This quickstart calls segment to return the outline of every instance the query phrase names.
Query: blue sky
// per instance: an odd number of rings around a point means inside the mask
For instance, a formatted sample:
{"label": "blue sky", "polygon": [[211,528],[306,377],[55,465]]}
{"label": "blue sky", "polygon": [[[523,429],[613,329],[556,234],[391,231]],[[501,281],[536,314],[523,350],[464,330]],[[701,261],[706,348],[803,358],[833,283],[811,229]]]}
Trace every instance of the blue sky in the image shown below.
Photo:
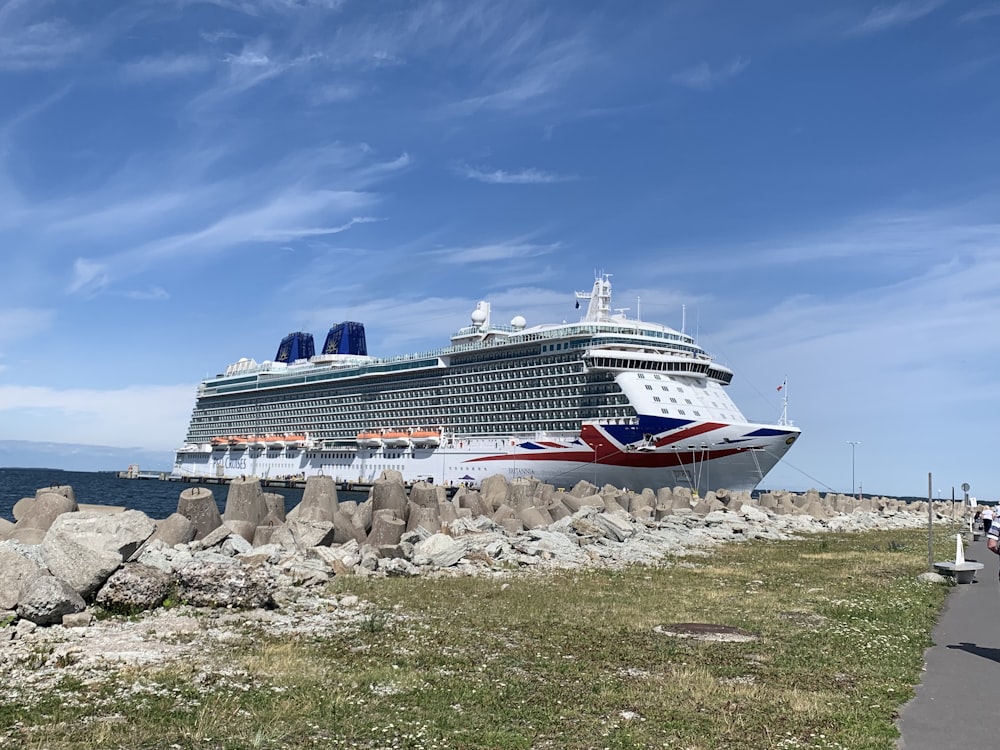
{"label": "blue sky", "polygon": [[857,442],[854,473],[866,492],[926,495],[928,471],[946,498],[965,480],[982,499],[1000,496],[994,456],[1000,368],[1000,2],[840,2],[585,1],[139,0],[120,2],[0,1],[0,439],[81,443],[168,451],[182,444],[198,381],[239,358],[272,359],[283,334],[307,329],[321,342],[331,323],[364,321],[371,353],[389,355],[441,346],[483,298],[501,321],[522,313],[530,324],[576,318],[572,291],[589,289],[596,270],[613,273],[616,306],[680,328],[684,306],[688,331],[737,374],[730,392],[749,418],[773,422],[782,412],[777,385],[788,379],[789,415],[805,433],[767,485],[850,491],[852,440]]}

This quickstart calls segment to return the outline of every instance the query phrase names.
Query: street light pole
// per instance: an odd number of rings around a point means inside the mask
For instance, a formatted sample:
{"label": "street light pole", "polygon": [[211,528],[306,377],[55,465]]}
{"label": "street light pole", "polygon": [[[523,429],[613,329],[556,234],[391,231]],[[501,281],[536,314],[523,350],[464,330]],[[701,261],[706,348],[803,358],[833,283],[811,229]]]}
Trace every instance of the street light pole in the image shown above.
{"label": "street light pole", "polygon": [[852,497],[855,493],[856,488],[855,477],[855,447],[860,444],[860,441],[845,441],[851,445],[852,451]]}

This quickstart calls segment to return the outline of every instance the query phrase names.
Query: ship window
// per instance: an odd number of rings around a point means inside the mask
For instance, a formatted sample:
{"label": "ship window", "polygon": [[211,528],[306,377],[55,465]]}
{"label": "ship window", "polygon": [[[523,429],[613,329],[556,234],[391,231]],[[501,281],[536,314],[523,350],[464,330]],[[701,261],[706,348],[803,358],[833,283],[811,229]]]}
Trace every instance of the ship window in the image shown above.
{"label": "ship window", "polygon": [[672,397],[670,399],[671,403],[678,403],[676,398]]}
{"label": "ship window", "polygon": [[652,386],[648,384],[644,387],[648,390],[652,390]]}
{"label": "ship window", "polygon": [[684,415],[687,413],[683,410],[678,410],[678,414],[683,415]]}
{"label": "ship window", "polygon": [[654,396],[653,398],[654,402],[660,402],[660,400],[661,400],[659,396]]}

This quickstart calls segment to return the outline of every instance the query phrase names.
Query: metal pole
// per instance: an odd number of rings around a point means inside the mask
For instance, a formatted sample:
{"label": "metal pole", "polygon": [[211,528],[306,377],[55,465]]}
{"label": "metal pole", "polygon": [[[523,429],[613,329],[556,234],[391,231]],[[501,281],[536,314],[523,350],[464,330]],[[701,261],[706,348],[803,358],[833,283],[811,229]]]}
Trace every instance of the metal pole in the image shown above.
{"label": "metal pole", "polygon": [[859,441],[845,441],[851,445],[852,451],[852,478],[851,495],[856,496],[856,491],[857,487],[855,479],[855,446],[861,443]]}
{"label": "metal pole", "polygon": [[928,564],[929,570],[933,571],[934,567],[933,562],[933,507],[932,484],[932,473],[928,472]]}

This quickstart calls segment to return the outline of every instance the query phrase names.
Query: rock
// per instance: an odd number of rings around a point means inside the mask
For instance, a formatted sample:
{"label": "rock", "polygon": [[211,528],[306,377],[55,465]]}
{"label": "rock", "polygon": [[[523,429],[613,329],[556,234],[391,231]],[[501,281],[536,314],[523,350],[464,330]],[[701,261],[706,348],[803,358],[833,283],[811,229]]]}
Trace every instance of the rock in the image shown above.
{"label": "rock", "polygon": [[228,528],[231,533],[229,536],[237,536],[241,537],[249,543],[252,543],[254,537],[258,526],[248,520],[228,519],[223,522],[224,527]]}
{"label": "rock", "polygon": [[233,533],[228,525],[220,523],[221,524],[202,538],[196,540],[190,545],[192,550],[210,549],[219,545]]}
{"label": "rock", "polygon": [[328,546],[333,543],[336,535],[335,525],[333,521],[322,521],[318,520],[312,521],[297,517],[289,520],[286,524],[291,533],[295,545],[299,550],[304,551],[317,546]]}
{"label": "rock", "polygon": [[82,597],[92,596],[124,560],[130,558],[155,531],[155,523],[141,511],[129,510],[111,515],[91,511],[63,514],[53,522],[40,547],[42,558],[51,573],[68,584]]}
{"label": "rock", "polygon": [[26,589],[20,598],[16,610],[19,617],[38,625],[60,624],[64,615],[80,612],[86,609],[86,602],[68,583],[51,575],[44,575],[35,579]]}
{"label": "rock", "polygon": [[122,566],[111,575],[98,592],[95,600],[97,604],[111,612],[129,614],[154,609],[160,606],[170,593],[174,585],[172,576],[154,567],[137,563],[130,563]]}
{"label": "rock", "polygon": [[548,513],[536,507],[532,506],[521,510],[519,515],[525,529],[537,529],[545,527],[552,523],[553,519]]}
{"label": "rock", "polygon": [[365,542],[366,534],[358,525],[354,523],[354,515],[343,511],[338,511],[334,520],[334,534],[330,544],[345,544],[351,541],[355,541],[359,543]]}
{"label": "rock", "polygon": [[49,571],[37,562],[19,551],[17,547],[0,544],[0,610],[5,611],[14,610],[23,595],[34,583],[36,579],[49,574]]}
{"label": "rock", "polygon": [[84,628],[89,626],[94,619],[92,613],[86,610],[81,612],[63,614],[61,625],[65,628]]}
{"label": "rock", "polygon": [[207,489],[199,487],[193,487],[182,491],[179,498],[177,513],[187,518],[196,529],[195,539],[202,539],[211,532],[223,524],[213,492]]}
{"label": "rock", "polygon": [[392,558],[379,560],[378,569],[384,572],[388,577],[411,577],[419,575],[420,572],[418,568],[406,560],[401,558]]}
{"label": "rock", "polygon": [[223,563],[212,563],[195,561],[177,571],[178,595],[180,600],[193,606],[234,608],[243,609],[269,607],[273,604],[273,594],[276,587],[275,582],[264,568],[245,566],[237,562]]}
{"label": "rock", "polygon": [[622,542],[634,535],[635,530],[627,516],[623,514],[609,513],[605,512],[596,514],[592,519],[594,524],[603,531],[603,535],[607,538],[617,542]]}
{"label": "rock", "polygon": [[436,567],[449,567],[455,565],[464,555],[466,550],[464,546],[448,535],[436,533],[416,544],[414,548],[413,561],[414,565],[432,565]]}

